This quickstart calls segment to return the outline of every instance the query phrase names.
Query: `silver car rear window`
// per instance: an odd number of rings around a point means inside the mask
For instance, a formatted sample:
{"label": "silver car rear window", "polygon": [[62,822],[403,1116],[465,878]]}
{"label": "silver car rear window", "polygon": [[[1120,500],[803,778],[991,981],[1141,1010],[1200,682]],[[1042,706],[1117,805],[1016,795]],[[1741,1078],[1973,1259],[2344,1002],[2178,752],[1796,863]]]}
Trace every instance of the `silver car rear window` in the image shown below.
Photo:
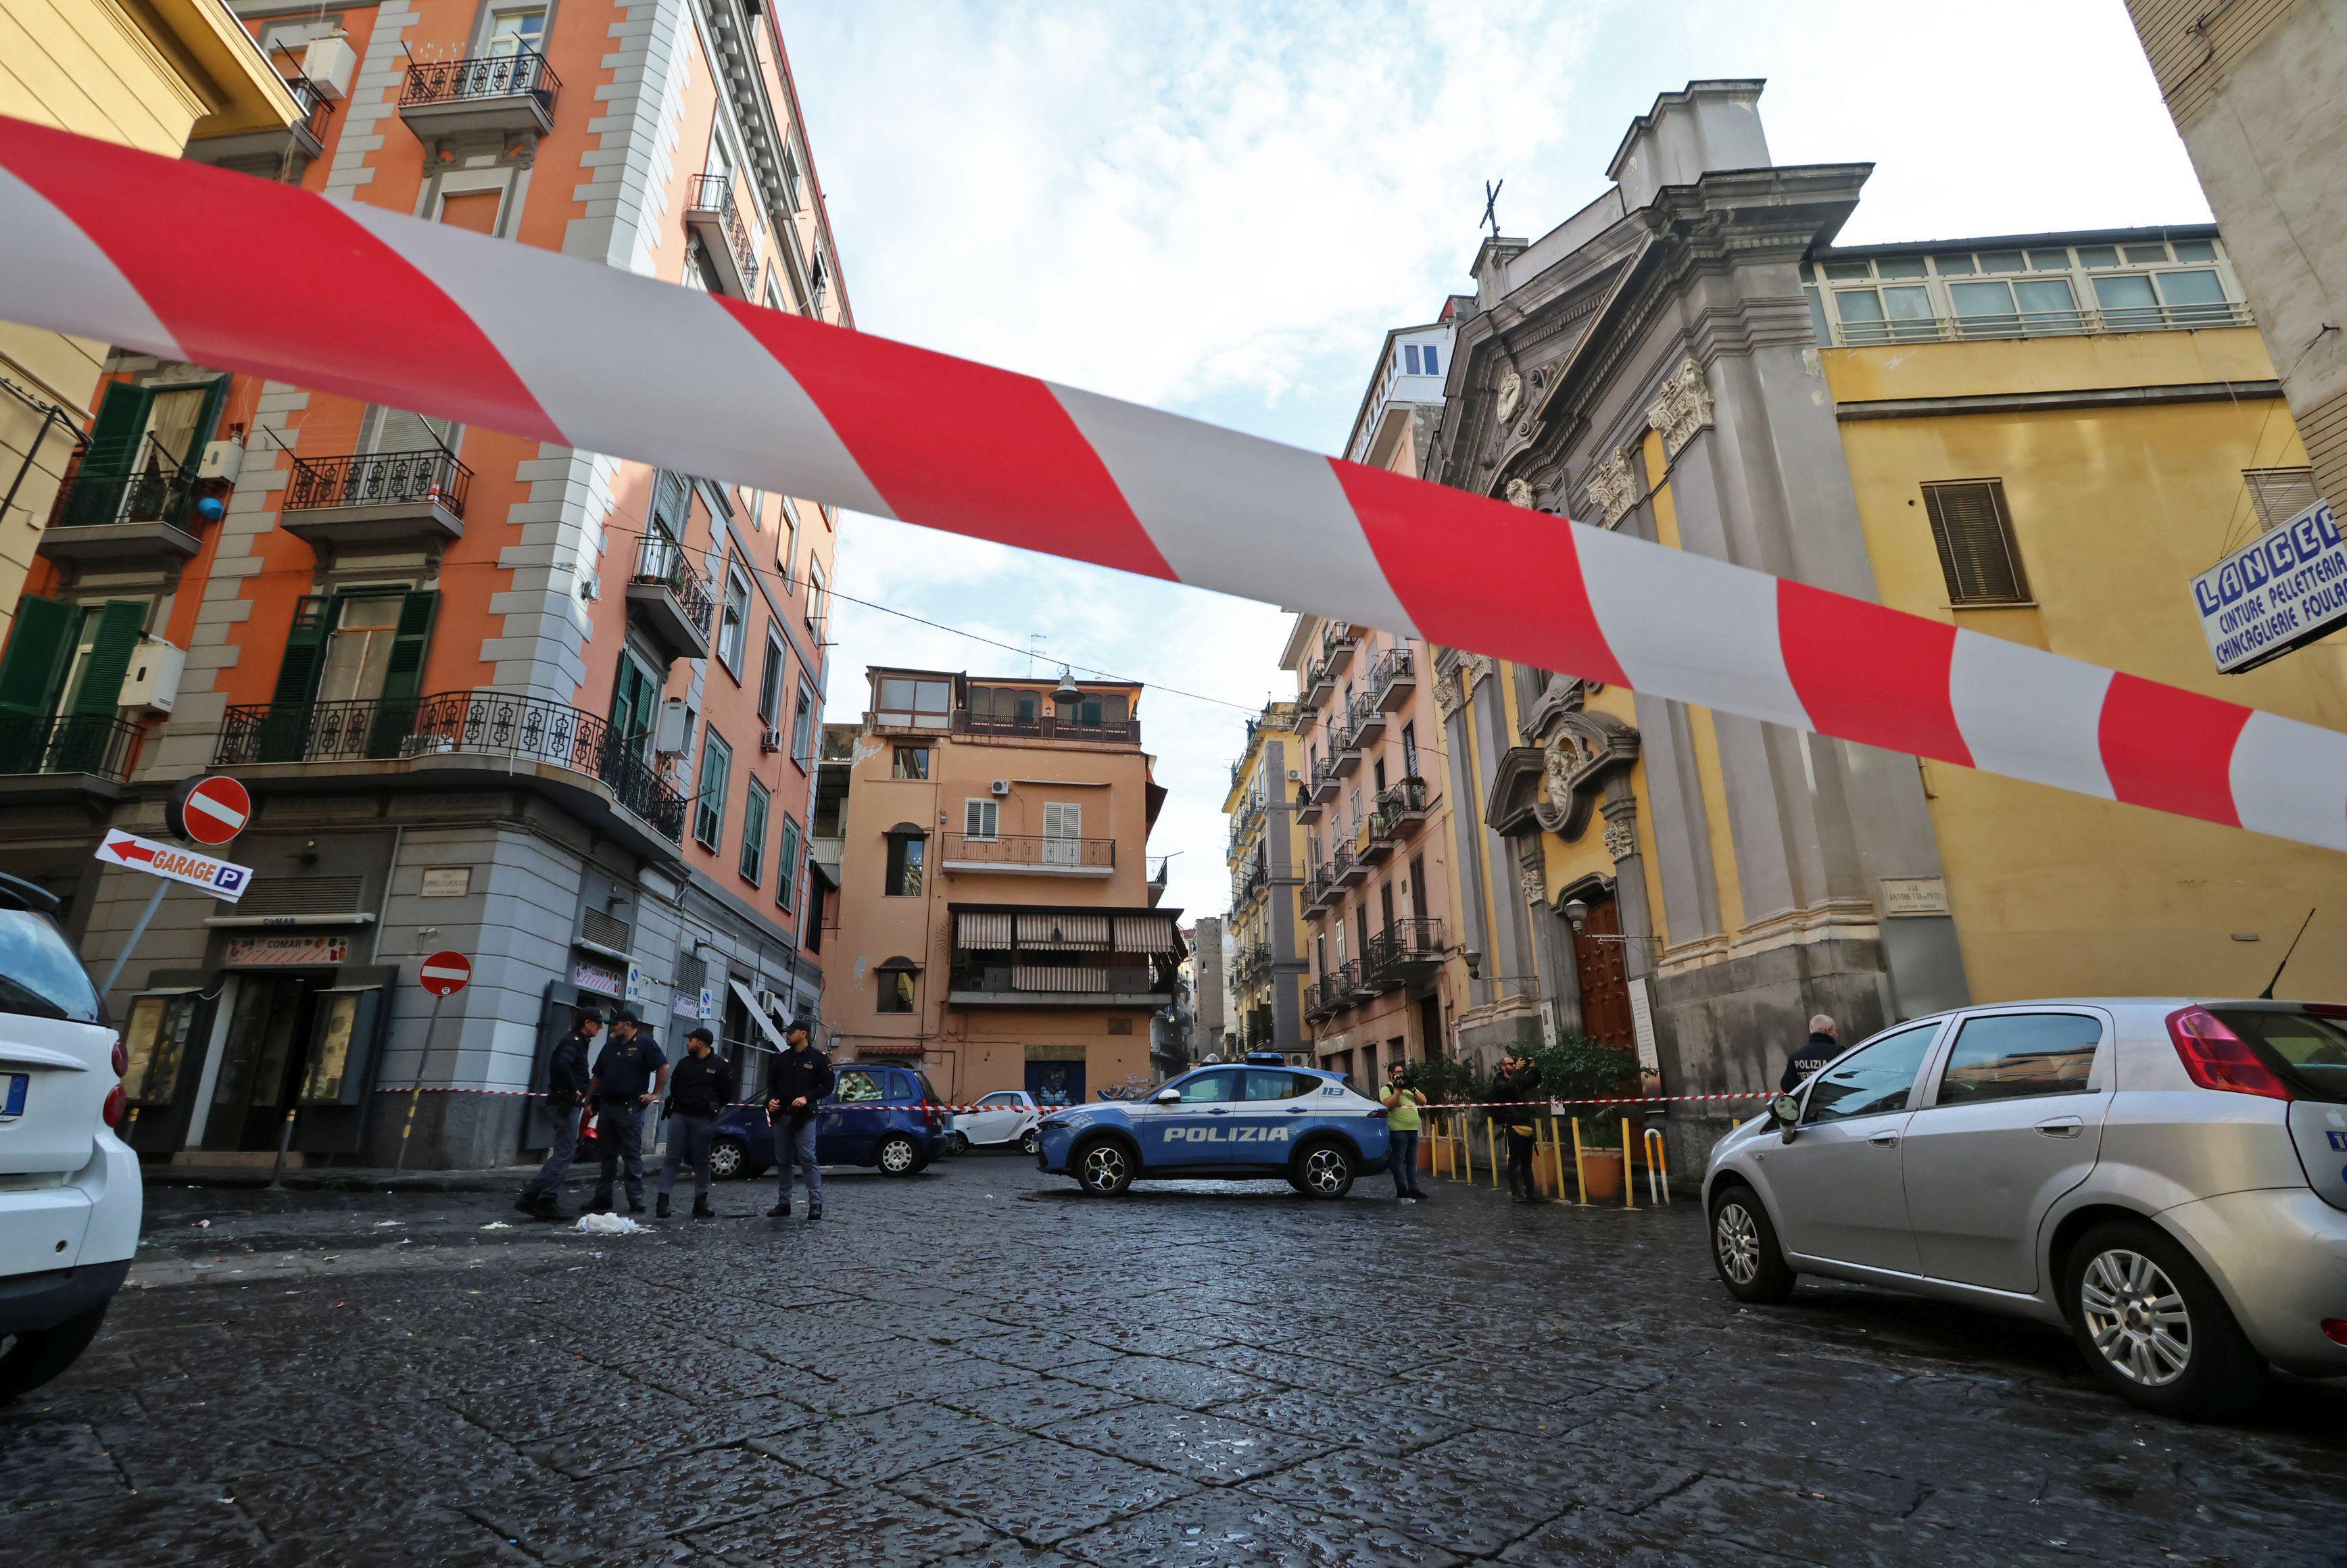
{"label": "silver car rear window", "polygon": [[2305,1098],[2334,1102],[2347,1102],[2347,1017],[2328,1017],[2293,1009],[2211,1008],[2216,1017],[2280,1071]]}

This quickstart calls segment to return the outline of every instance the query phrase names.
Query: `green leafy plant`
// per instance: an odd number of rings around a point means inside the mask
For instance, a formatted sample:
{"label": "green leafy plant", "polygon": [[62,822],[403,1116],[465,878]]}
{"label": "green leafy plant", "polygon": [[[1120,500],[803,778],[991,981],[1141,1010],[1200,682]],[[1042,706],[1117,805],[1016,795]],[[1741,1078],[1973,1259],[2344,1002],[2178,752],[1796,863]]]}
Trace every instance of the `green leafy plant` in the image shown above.
{"label": "green leafy plant", "polygon": [[1443,1056],[1415,1063],[1411,1070],[1417,1087],[1434,1103],[1457,1103],[1487,1098],[1484,1081],[1471,1062]]}
{"label": "green leafy plant", "polygon": [[[1571,1103],[1574,1102],[1632,1096],[1639,1091],[1639,1066],[1635,1050],[1609,1046],[1586,1034],[1562,1031],[1548,1044],[1532,1054],[1541,1072],[1541,1093],[1567,1102],[1564,1114],[1580,1120],[1583,1149],[1608,1150],[1620,1148],[1622,1141],[1621,1115],[1627,1107]],[[1569,1140],[1570,1127],[1560,1127]]]}

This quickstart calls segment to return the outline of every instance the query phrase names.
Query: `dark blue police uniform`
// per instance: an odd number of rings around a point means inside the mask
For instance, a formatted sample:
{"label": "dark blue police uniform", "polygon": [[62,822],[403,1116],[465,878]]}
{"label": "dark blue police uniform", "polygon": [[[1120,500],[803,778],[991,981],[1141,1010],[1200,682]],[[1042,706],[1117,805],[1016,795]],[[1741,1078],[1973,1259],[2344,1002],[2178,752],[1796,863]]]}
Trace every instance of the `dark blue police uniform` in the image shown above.
{"label": "dark blue police uniform", "polygon": [[639,1030],[630,1040],[609,1039],[596,1063],[598,1140],[601,1165],[593,1204],[601,1210],[612,1204],[615,1178],[623,1165],[630,1208],[641,1213],[644,1207],[643,1164],[641,1155],[643,1105],[641,1098],[651,1091],[660,1070],[666,1065],[665,1056],[649,1031]]}

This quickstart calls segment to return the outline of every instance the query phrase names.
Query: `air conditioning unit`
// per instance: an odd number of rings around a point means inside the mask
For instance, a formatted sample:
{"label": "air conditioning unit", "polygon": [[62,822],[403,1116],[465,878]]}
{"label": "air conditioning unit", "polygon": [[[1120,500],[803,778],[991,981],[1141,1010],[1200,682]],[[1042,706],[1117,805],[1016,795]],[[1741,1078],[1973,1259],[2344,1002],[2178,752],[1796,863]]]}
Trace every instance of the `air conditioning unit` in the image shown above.
{"label": "air conditioning unit", "polygon": [[990,791],[991,794],[998,797],[1007,796],[1010,792],[1010,781],[1004,779],[999,779],[991,781]]}
{"label": "air conditioning unit", "polygon": [[118,697],[118,704],[168,715],[174,711],[186,661],[186,651],[160,639],[146,635],[137,646]]}
{"label": "air conditioning unit", "polygon": [[239,477],[245,451],[242,442],[232,439],[222,439],[207,442],[200,458],[198,475],[199,479],[223,481],[233,486]]}
{"label": "air conditioning unit", "polygon": [[654,750],[662,753],[680,753],[685,750],[689,738],[690,718],[688,706],[682,699],[670,699],[662,703],[655,731]]}
{"label": "air conditioning unit", "polygon": [[760,749],[762,753],[779,753],[784,748],[782,733],[778,728],[767,727],[761,732]]}
{"label": "air conditioning unit", "polygon": [[356,62],[354,53],[344,36],[332,35],[311,40],[302,53],[302,72],[326,99],[339,101],[346,97],[351,85]]}

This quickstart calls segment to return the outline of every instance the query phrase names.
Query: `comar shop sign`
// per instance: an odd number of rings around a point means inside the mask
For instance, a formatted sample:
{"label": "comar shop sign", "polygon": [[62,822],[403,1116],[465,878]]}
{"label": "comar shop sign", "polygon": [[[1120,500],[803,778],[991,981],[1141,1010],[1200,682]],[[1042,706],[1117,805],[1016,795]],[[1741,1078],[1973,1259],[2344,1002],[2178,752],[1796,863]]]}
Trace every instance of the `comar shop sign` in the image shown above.
{"label": "comar shop sign", "polygon": [[2347,547],[2329,501],[2320,501],[2194,579],[2192,588],[2197,609],[2219,673],[2234,673],[2251,669],[2347,625]]}

